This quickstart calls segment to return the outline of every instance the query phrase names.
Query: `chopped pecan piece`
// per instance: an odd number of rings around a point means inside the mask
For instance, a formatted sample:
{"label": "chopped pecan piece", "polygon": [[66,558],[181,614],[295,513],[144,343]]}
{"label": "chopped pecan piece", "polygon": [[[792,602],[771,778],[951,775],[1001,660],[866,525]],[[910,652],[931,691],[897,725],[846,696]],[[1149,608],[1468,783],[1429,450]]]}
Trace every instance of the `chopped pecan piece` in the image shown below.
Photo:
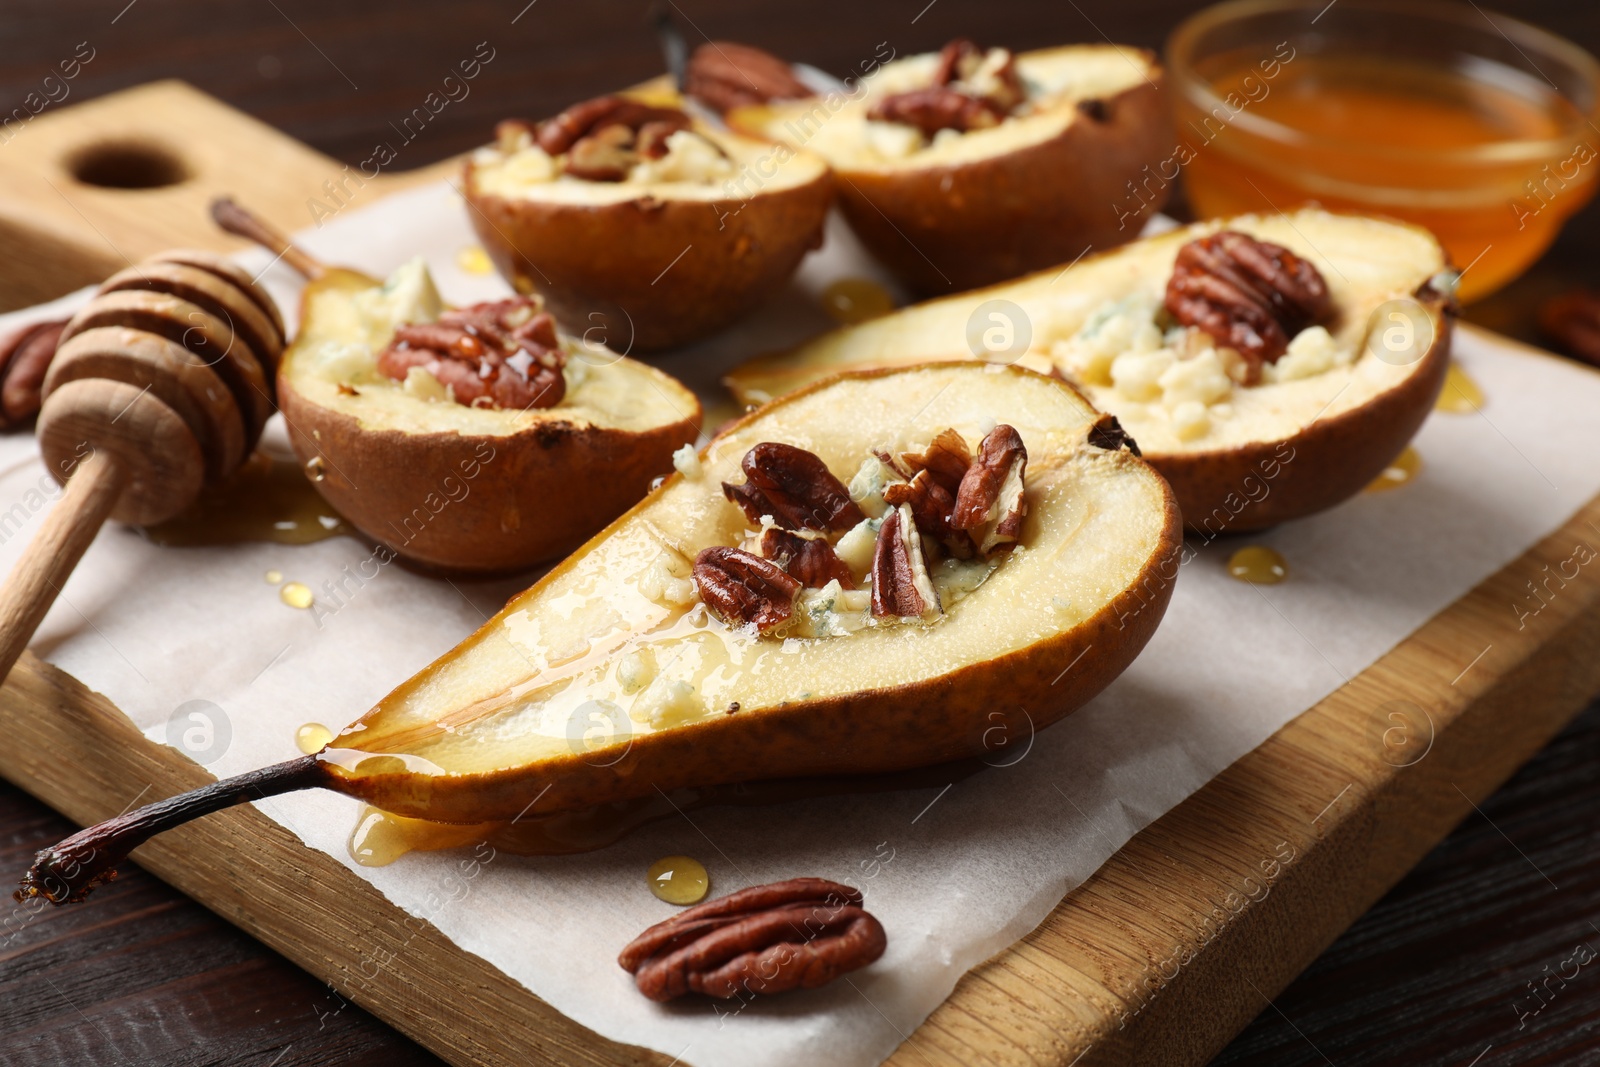
{"label": "chopped pecan piece", "polygon": [[974,553],[975,547],[970,534],[953,526],[951,521],[956,502],[956,498],[932,469],[922,469],[908,482],[895,482],[884,487],[883,494],[885,501],[892,506],[909,505],[919,530],[943,545],[950,554],[961,559],[969,559]]}
{"label": "chopped pecan piece", "polygon": [[20,327],[0,341],[0,375],[4,378],[0,389],[0,429],[16,428],[30,422],[40,411],[43,382],[68,320],[57,320],[30,324]]}
{"label": "chopped pecan piece", "polygon": [[1165,294],[1165,307],[1179,323],[1200,329],[1220,344],[1237,350],[1246,361],[1248,385],[1259,381],[1263,363],[1275,362],[1284,354],[1291,338],[1303,328],[1328,318],[1333,310],[1325,282],[1314,265],[1281,246],[1257,240],[1238,231],[1222,231],[1190,242],[1180,248]]}
{"label": "chopped pecan piece", "polygon": [[847,529],[865,519],[863,513],[851,498],[848,490],[818,456],[804,449],[777,442],[762,442],[750,449],[741,462],[748,481],[742,485],[723,483],[724,496],[739,506],[754,524],[767,514],[785,529],[809,529],[827,532]]}
{"label": "chopped pecan piece", "polygon": [[1538,318],[1541,329],[1565,352],[1592,365],[1600,366],[1600,294],[1591,290],[1576,290],[1553,298],[1543,304],[1539,311]]}
{"label": "chopped pecan piece", "polygon": [[777,564],[805,587],[819,589],[836,579],[844,590],[855,589],[854,579],[848,566],[839,558],[830,544],[820,537],[810,538],[785,530],[769,528],[762,535],[761,548],[763,556]]}
{"label": "chopped pecan piece", "polygon": [[635,132],[624,125],[608,125],[576,142],[570,150],[564,168],[565,173],[589,181],[612,182],[624,181],[641,156],[635,148]]}
{"label": "chopped pecan piece", "polygon": [[871,573],[873,583],[871,605],[873,615],[878,617],[929,618],[940,614],[942,609],[937,592],[928,575],[923,555],[921,541],[913,513],[908,505],[902,505],[887,513],[879,529],[874,548]]}
{"label": "chopped pecan piece", "polygon": [[751,625],[759,632],[768,632],[786,623],[793,615],[794,603],[802,584],[776,564],[739,549],[722,546],[714,546],[700,551],[693,566],[692,577],[701,598],[712,611],[731,626]]}
{"label": "chopped pecan piece", "polygon": [[1122,428],[1116,416],[1107,413],[1101,415],[1091,427],[1087,436],[1088,443],[1098,448],[1110,451],[1115,451],[1125,447],[1135,456],[1142,456],[1141,451],[1133,437]]}
{"label": "chopped pecan piece", "polygon": [[978,454],[961,482],[951,523],[957,529],[973,532],[981,554],[987,556],[993,551],[1013,544],[1020,535],[1027,508],[1023,482],[1028,457],[1019,433],[1012,427],[1001,423],[985,437],[979,447]]}
{"label": "chopped pecan piece", "polygon": [[953,497],[959,489],[960,484],[971,462],[972,456],[964,438],[954,428],[947,428],[935,437],[922,453],[902,453],[900,459],[910,473],[914,473],[926,469],[939,484]]}
{"label": "chopped pecan piece", "polygon": [[508,409],[549,408],[564,398],[565,380],[562,371],[565,361],[552,316],[539,311],[536,300],[518,297],[445,311],[436,322],[402,324],[377,359],[377,370],[389,378],[404,381],[412,367],[421,367],[451,389],[456,402],[469,406]]}
{"label": "chopped pecan piece", "polygon": [[958,38],[947,43],[941,51],[933,82],[933,86],[963,88],[968,95],[987,100],[998,108],[1002,115],[1008,113],[1025,99],[1026,92],[1015,66],[1014,55],[1007,49],[983,50],[968,38]]}
{"label": "chopped pecan piece", "polygon": [[691,992],[725,999],[746,994],[771,994],[798,988],[815,988],[879,959],[887,944],[882,925],[861,907],[863,896],[852,887],[819,878],[798,878],[745,889],[698,905],[644,931],[619,954],[618,963],[634,976],[639,991],[654,1001],[666,1001]]}
{"label": "chopped pecan piece", "polygon": [[815,94],[796,77],[790,65],[768,52],[751,46],[725,41],[712,41],[698,47],[688,61],[684,89],[688,95],[721,114],[737,107],[769,103],[774,100],[801,99]]}
{"label": "chopped pecan piece", "polygon": [[973,97],[948,87],[930,86],[887,96],[873,104],[868,113],[868,119],[916,127],[927,138],[943,129],[952,129],[963,132],[996,126],[1004,115],[1003,110],[989,100]]}

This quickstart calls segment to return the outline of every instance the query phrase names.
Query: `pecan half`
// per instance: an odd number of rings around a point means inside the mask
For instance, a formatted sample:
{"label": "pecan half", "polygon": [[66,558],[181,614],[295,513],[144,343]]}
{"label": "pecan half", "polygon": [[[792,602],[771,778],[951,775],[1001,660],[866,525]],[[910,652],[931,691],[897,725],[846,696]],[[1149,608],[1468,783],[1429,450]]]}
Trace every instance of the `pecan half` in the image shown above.
{"label": "pecan half", "polygon": [[922,550],[921,539],[913,513],[908,505],[901,505],[885,515],[875,543],[871,571],[873,584],[871,602],[872,614],[877,617],[928,618],[941,614],[942,609],[937,592],[929,578]]}
{"label": "pecan half", "polygon": [[996,126],[1004,115],[1003,110],[989,100],[973,97],[948,87],[932,86],[890,95],[874,103],[868,113],[868,119],[916,127],[927,138],[943,129],[952,129],[963,132]]}
{"label": "pecan half", "polygon": [[548,155],[566,154],[581,138],[610,126],[619,125],[636,132],[649,122],[665,122],[684,129],[690,124],[688,116],[680,109],[651,106],[625,97],[610,95],[587,100],[571,106],[559,114],[538,124],[535,128],[535,141]]}
{"label": "pecan half", "polygon": [[0,388],[0,429],[17,428],[30,422],[40,411],[43,382],[68,320],[34,323],[19,328],[0,340],[0,373],[3,377],[3,384]]}
{"label": "pecan half", "polygon": [[538,311],[538,303],[530,298],[518,297],[445,311],[436,322],[402,324],[377,359],[377,370],[386,376],[403,382],[412,367],[424,368],[442,384],[451,387],[456,402],[469,406],[508,409],[549,408],[564,399],[565,381],[562,371],[565,361],[552,316]]}
{"label": "pecan half", "polygon": [[620,952],[617,962],[634,977],[639,991],[658,1003],[693,992],[725,999],[746,994],[771,994],[798,988],[816,988],[878,959],[886,948],[886,935],[879,921],[861,907],[863,896],[852,887],[819,878],[798,878],[745,889],[698,905],[644,931]]}
{"label": "pecan half", "polygon": [[767,632],[786,623],[793,615],[794,603],[802,584],[775,563],[736,548],[714,546],[700,551],[693,566],[692,577],[701,598],[709,608],[725,622],[733,626],[753,625],[758,632]]}
{"label": "pecan half", "polygon": [[571,148],[564,166],[564,173],[586,180],[604,182],[622,182],[641,156],[635,148],[636,133],[625,125],[608,125],[576,142]]}
{"label": "pecan half", "polygon": [[748,481],[742,485],[723,483],[723,494],[742,509],[751,522],[759,523],[763,515],[771,515],[779,525],[787,529],[809,529],[827,532],[847,529],[862,521],[865,517],[845,486],[814,453],[791,445],[775,442],[761,442],[750,449],[740,462]]}
{"label": "pecan half", "polygon": [[1237,350],[1247,362],[1247,385],[1259,381],[1262,363],[1275,362],[1283,355],[1291,338],[1305,327],[1328,318],[1333,310],[1325,282],[1315,266],[1280,245],[1259,241],[1238,231],[1222,231],[1190,242],[1180,248],[1165,294],[1165,307],[1179,323],[1200,329],[1220,344]]}
{"label": "pecan half", "polygon": [[1016,542],[1028,509],[1023,485],[1027,456],[1020,434],[1011,426],[1002,423],[985,436],[979,447],[978,454],[962,480],[952,518],[952,525],[957,529],[974,532],[980,552],[985,555]]}
{"label": "pecan half", "polygon": [[1088,443],[1098,448],[1110,451],[1116,451],[1126,447],[1134,456],[1142,456],[1141,451],[1133,437],[1122,428],[1116,416],[1107,413],[1101,415],[1091,427],[1087,435]]}
{"label": "pecan half", "polygon": [[712,41],[698,47],[688,61],[684,85],[687,94],[721,114],[737,107],[769,103],[774,100],[801,99],[815,94],[796,77],[790,65],[778,57],[759,48],[727,41]]}
{"label": "pecan half", "polygon": [[961,559],[971,558],[975,551],[975,546],[970,534],[952,526],[952,516],[956,503],[956,498],[931,469],[922,469],[908,482],[896,482],[883,487],[883,497],[887,503],[897,507],[904,504],[909,506],[920,531],[940,542],[951,555]]}
{"label": "pecan half", "polygon": [[838,556],[830,543],[821,538],[810,538],[785,530],[769,528],[762,535],[761,548],[763,556],[775,563],[806,587],[819,589],[836,579],[843,589],[855,589],[854,578],[848,566]]}
{"label": "pecan half", "polygon": [[1589,290],[1576,290],[1550,299],[1541,306],[1538,316],[1539,326],[1561,349],[1570,355],[1593,365],[1600,366],[1600,292]]}

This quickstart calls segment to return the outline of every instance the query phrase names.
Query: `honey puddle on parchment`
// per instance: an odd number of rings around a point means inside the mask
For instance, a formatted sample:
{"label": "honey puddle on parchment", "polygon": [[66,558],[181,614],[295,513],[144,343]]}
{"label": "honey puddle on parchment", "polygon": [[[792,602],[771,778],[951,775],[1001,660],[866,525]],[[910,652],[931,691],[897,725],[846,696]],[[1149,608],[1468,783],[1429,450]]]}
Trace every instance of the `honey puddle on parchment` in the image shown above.
{"label": "honey puddle on parchment", "polygon": [[271,542],[296,546],[354,532],[322,498],[294,460],[257,452],[227,481],[203,492],[193,505],[177,517],[142,531],[153,543],[175,547],[215,546],[251,542]]}

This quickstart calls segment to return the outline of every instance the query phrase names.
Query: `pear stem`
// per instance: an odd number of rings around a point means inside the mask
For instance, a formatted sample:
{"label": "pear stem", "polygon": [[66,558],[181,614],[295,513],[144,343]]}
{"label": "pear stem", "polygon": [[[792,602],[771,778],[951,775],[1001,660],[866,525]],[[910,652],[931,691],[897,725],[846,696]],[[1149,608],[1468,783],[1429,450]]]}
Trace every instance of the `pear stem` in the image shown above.
{"label": "pear stem", "polygon": [[281,231],[229,197],[221,196],[212,201],[210,211],[214,222],[223,230],[252,242],[280,257],[307,280],[314,280],[328,271],[326,265],[297,246]]}
{"label": "pear stem", "polygon": [[328,775],[318,755],[313,754],[232,777],[128,812],[88,828],[39,853],[13,898],[22,904],[37,896],[57,905],[83,900],[95,885],[114,879],[117,865],[150,837],[215,811],[262,798],[324,785]]}

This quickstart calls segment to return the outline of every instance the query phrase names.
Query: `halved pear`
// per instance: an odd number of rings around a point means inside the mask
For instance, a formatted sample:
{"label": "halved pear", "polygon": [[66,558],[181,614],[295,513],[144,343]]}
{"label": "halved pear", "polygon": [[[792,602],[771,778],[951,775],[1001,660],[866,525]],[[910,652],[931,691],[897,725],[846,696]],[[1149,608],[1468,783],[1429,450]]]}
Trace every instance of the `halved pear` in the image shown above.
{"label": "halved pear", "polygon": [[[1172,484],[1188,527],[1206,535],[1257,529],[1323,510],[1362,490],[1403,450],[1429,413],[1448,369],[1452,314],[1445,252],[1429,232],[1397,222],[1304,209],[1288,215],[1246,216],[1200,223],[1006,284],[931,302],[825,335],[793,351],[752,361],[734,370],[725,381],[742,403],[755,404],[841,370],[971,358],[991,320],[1014,338],[1031,335],[1026,351],[999,357],[1074,380],[1097,407],[1116,416],[1147,458]],[[1160,403],[1130,400],[1123,389],[1103,379],[1087,380],[1071,360],[1070,347],[1092,318],[1120,305],[1159,306],[1180,245],[1226,228],[1285,247],[1315,265],[1327,284],[1335,314],[1325,326],[1335,350],[1345,357],[1319,373],[1231,388],[1227,401],[1206,411],[1208,429],[1196,435]]]}
{"label": "halved pear", "polygon": [[[521,293],[538,292],[565,329],[625,352],[655,350],[692,342],[740,318],[786,282],[808,250],[820,246],[833,191],[830,170],[820,157],[697,122],[680,136],[690,138],[683,153],[639,166],[625,181],[589,181],[561,173],[558,160],[514,132],[470,157],[462,184],[471,223],[501,274]],[[625,94],[671,105],[679,101],[637,91]]]}
{"label": "halved pear", "polygon": [[[540,813],[578,808],[678,787],[805,775],[885,772],[981,753],[992,712],[1022,706],[1040,728],[1076,709],[1118,675],[1142,649],[1165,609],[1176,567],[1180,525],[1170,491],[1157,474],[1130,453],[1089,443],[1098,415],[1070,385],[1024,370],[969,363],[842,377],[778,401],[733,425],[708,445],[688,477],[680,473],[519,597],[463,644],[390,694],[323,754],[337,788],[398,814],[455,822],[514,818],[537,798]],[[692,560],[704,547],[738,544],[749,521],[721,492],[722,481],[743,481],[739,461],[758,442],[779,441],[808,449],[847,478],[874,449],[925,443],[950,426],[975,443],[997,419],[1018,429],[1029,453],[1025,490],[1030,510],[1017,548],[934,624],[874,626],[836,637],[776,639],[726,625],[696,603],[674,603],[657,592],[662,563]]]}
{"label": "halved pear", "polygon": [[[1030,98],[1022,111],[994,126],[962,133],[943,131],[928,140],[911,127],[867,120],[870,109],[887,96],[929,84],[939,61],[936,52],[893,60],[862,80],[855,95],[834,94],[733,110],[726,118],[734,127],[822,155],[835,172],[841,210],[873,254],[919,292],[934,294],[989,284],[1072,259],[1089,247],[1104,249],[1132,240],[1166,198],[1169,182],[1144,176],[1170,155],[1175,141],[1166,108],[1163,69],[1154,54],[1138,49],[1096,44],[1067,46],[1016,54],[1014,63]],[[1142,182],[1139,197],[1129,190]]]}
{"label": "halved pear", "polygon": [[[477,824],[577,810],[679,788],[802,776],[878,774],[983,753],[998,721],[1044,728],[1084,704],[1129,665],[1153,634],[1170,598],[1182,541],[1170,487],[1144,462],[1105,438],[1103,419],[1069,384],[1019,368],[965,362],[842,376],[781,400],[733,424],[652,494],[509,604],[474,635],[385,697],[322,752],[229,779],[112,819],[41,852],[20,893],[62,903],[80,898],[141,840],[202,814],[262,796],[318,786],[354,795],[394,814],[444,823]],[[722,493],[723,480],[742,481],[741,460],[757,443],[780,442],[809,450],[837,473],[858,469],[873,450],[924,447],[946,428],[977,442],[999,421],[1016,429],[1029,454],[1021,488],[1028,510],[1014,547],[983,564],[933,621],[876,619],[830,637],[764,636],[712,616],[673,566],[712,546],[734,546],[749,534],[747,517]]]}
{"label": "halved pear", "polygon": [[517,410],[470,407],[450,400],[435,380],[399,382],[377,372],[376,358],[401,322],[432,321],[443,306],[419,259],[384,282],[351,270],[328,268],[304,288],[299,334],[282,356],[277,395],[295,451],[322,496],[361,532],[407,559],[428,567],[458,573],[501,573],[524,569],[568,552],[645,495],[653,479],[672,470],[672,452],[695,440],[702,417],[698,399],[676,379],[654,368],[607,351],[567,341],[566,394],[556,407]]}

